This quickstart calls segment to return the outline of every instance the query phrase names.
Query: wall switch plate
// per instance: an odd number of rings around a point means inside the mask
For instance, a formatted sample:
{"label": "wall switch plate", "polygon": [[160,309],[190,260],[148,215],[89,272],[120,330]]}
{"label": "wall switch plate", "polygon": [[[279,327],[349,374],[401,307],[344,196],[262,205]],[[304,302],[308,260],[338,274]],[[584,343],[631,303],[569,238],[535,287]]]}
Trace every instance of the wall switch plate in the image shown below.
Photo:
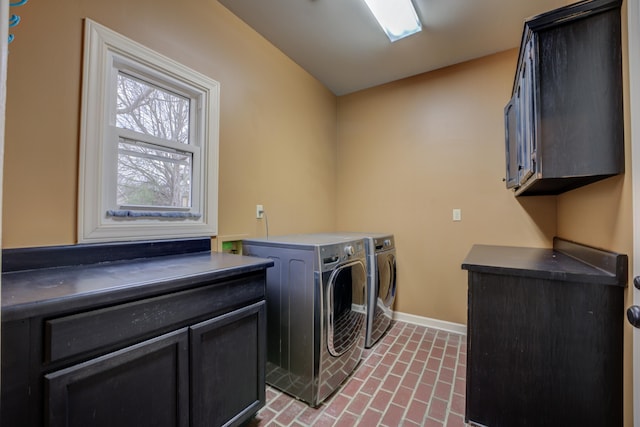
{"label": "wall switch plate", "polygon": [[461,221],[461,209],[453,209],[453,211],[452,215],[453,221]]}
{"label": "wall switch plate", "polygon": [[257,205],[256,206],[256,218],[259,219],[263,219],[264,217],[264,209],[263,205],[259,204]]}

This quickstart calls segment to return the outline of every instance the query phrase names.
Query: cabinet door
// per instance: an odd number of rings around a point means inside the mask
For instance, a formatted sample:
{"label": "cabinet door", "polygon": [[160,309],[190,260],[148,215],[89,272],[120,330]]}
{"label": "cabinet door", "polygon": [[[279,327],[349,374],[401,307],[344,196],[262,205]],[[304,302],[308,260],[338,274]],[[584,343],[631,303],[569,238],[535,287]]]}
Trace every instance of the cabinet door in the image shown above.
{"label": "cabinet door", "polygon": [[517,108],[518,124],[518,142],[519,184],[522,185],[535,173],[535,153],[536,149],[535,132],[535,114],[533,69],[534,67],[532,53],[533,41],[532,37],[525,46],[524,55],[519,72],[519,80],[516,95],[518,104]]}
{"label": "cabinet door", "polygon": [[265,302],[261,301],[252,305],[192,326],[191,331],[191,364],[192,426],[225,426],[238,425],[253,415],[265,402],[266,325],[265,320]]}
{"label": "cabinet door", "polygon": [[623,326],[624,288],[596,283],[569,282],[526,277],[469,272],[466,399],[466,419],[478,425],[496,426],[623,426],[623,377]]}
{"label": "cabinet door", "polygon": [[188,402],[188,331],[184,328],[176,331],[50,374],[45,375],[45,403],[48,416],[48,426],[82,427],[147,426],[187,427],[189,423]]}
{"label": "cabinet door", "polygon": [[518,169],[519,171],[518,162],[517,129],[517,118],[515,98],[512,98],[506,106],[504,110],[505,120],[505,138],[506,160],[506,173],[505,182],[508,189],[513,188],[518,186]]}

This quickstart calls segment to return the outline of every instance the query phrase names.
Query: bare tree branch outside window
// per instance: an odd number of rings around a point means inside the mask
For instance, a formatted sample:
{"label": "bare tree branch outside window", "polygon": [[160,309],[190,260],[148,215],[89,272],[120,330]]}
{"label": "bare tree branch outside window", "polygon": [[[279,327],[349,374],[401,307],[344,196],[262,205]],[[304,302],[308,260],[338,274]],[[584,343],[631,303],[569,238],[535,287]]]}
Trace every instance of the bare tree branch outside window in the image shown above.
{"label": "bare tree branch outside window", "polygon": [[[120,138],[118,150],[118,171],[117,202],[121,205],[132,205],[154,207],[191,207],[192,163],[193,157],[192,153],[135,140]],[[189,144],[189,99],[144,82],[121,72],[118,76],[116,115],[116,126],[169,141],[185,144]]]}

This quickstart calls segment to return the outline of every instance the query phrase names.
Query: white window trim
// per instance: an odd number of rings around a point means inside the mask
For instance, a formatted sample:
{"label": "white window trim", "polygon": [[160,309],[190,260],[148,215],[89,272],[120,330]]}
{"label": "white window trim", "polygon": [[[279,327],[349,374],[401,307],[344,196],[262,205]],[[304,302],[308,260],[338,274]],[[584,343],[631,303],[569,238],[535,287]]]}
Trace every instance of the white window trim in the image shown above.
{"label": "white window trim", "polygon": [[[85,19],[85,29],[80,150],[78,210],[78,243],[151,239],[164,239],[188,237],[216,236],[217,230],[219,103],[219,83],[131,40],[89,19]],[[180,83],[187,87],[194,87],[201,95],[202,121],[194,131],[202,136],[203,144],[200,148],[201,172],[199,183],[194,182],[192,198],[196,204],[199,198],[201,217],[182,219],[159,219],[139,218],[123,220],[107,216],[106,196],[103,183],[105,145],[110,128],[108,90],[110,84],[107,80],[113,74],[110,70],[114,65],[114,56],[122,60],[140,64],[152,72]]]}

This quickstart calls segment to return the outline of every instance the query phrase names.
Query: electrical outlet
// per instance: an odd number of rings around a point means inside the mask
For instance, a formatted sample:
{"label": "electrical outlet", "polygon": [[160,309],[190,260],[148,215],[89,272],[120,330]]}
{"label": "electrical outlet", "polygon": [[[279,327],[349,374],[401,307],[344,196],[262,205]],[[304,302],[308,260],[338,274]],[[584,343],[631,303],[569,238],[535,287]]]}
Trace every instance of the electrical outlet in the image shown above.
{"label": "electrical outlet", "polygon": [[256,206],[256,218],[259,219],[263,219],[264,217],[264,209],[263,205],[259,204],[257,205]]}
{"label": "electrical outlet", "polygon": [[461,209],[453,209],[452,218],[453,216],[453,221],[461,221]]}

